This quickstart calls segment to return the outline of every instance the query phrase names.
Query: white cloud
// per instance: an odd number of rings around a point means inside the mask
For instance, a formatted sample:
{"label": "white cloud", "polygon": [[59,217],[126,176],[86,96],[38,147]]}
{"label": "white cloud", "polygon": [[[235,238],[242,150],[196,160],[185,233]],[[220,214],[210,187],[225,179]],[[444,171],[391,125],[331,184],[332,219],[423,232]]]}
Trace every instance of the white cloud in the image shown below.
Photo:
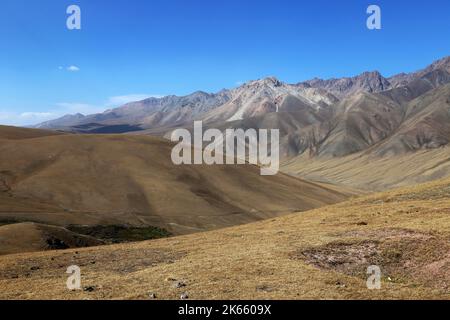
{"label": "white cloud", "polygon": [[74,65],[70,65],[72,66],[67,67],[67,71],[73,72],[77,72],[80,71],[80,68]]}
{"label": "white cloud", "polygon": [[26,126],[33,125],[58,118],[68,114],[74,114],[78,113],[89,114],[101,112],[105,111],[105,107],[89,105],[90,104],[74,103],[59,103],[47,111],[39,112],[3,112],[0,110],[0,125]]}
{"label": "white cloud", "polygon": [[26,119],[44,118],[49,118],[55,116],[55,114],[50,112],[25,112],[20,114],[20,117]]}
{"label": "white cloud", "polygon": [[21,113],[7,112],[0,112],[0,123],[6,125],[14,125],[18,126],[23,125],[29,125],[46,121],[53,119],[59,115],[51,112],[25,112]]}
{"label": "white cloud", "polygon": [[78,66],[74,65],[71,65],[66,67],[62,66],[58,66],[58,70],[62,71],[65,70],[71,72],[77,72],[81,70]]}
{"label": "white cloud", "polygon": [[90,114],[101,113],[107,110],[112,108],[119,107],[128,103],[133,102],[140,101],[152,97],[158,98],[163,97],[162,95],[142,94],[128,94],[130,95],[115,96],[107,98],[105,103],[97,105],[83,103],[73,102],[65,102],[57,103],[56,106],[64,110],[64,114],[71,114],[80,113],[86,115]]}
{"label": "white cloud", "polygon": [[5,124],[7,124],[7,121],[14,116],[14,114],[9,112],[4,112],[0,111],[0,121]]}
{"label": "white cloud", "polygon": [[130,95],[114,96],[106,99],[105,103],[96,105],[97,104],[92,104],[77,102],[63,102],[57,103],[52,107],[41,112],[30,111],[26,112],[16,112],[2,111],[0,108],[0,124],[7,125],[24,126],[33,125],[58,118],[68,114],[75,114],[80,113],[86,115],[105,112],[103,111],[113,108],[118,107],[130,102],[139,101],[152,97],[158,98],[162,95],[142,94],[128,94]]}

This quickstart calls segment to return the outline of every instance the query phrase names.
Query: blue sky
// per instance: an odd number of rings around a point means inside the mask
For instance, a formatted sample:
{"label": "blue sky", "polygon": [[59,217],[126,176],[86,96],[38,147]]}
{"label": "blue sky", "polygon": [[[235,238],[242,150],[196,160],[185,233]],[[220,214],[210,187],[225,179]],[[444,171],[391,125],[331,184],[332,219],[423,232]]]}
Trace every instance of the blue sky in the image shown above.
{"label": "blue sky", "polygon": [[[152,95],[187,94],[197,90],[213,92],[232,87],[246,81],[273,75],[286,82],[297,82],[315,77],[329,78],[354,75],[367,70],[378,70],[387,76],[403,71],[412,71],[423,67],[435,60],[450,54],[450,2],[446,0],[429,0],[425,2],[399,0],[381,1],[349,0],[343,1],[317,0],[311,1],[287,0],[65,0],[2,0],[0,6],[0,124],[28,125],[69,113],[89,113],[102,111],[128,101]],[[371,4],[378,4],[382,10],[382,31],[371,31],[366,28],[366,9]],[[80,5],[82,12],[82,30],[71,31],[66,28],[67,7],[73,4]]]}

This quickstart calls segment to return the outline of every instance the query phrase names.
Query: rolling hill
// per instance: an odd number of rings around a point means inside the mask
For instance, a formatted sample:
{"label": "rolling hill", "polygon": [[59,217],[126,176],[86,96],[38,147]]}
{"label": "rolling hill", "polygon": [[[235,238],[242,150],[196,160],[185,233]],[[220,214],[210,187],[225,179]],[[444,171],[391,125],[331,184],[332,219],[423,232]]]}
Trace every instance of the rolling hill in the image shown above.
{"label": "rolling hill", "polygon": [[97,246],[104,244],[103,242],[95,238],[75,233],[61,227],[32,223],[14,223],[0,226],[0,255],[14,254],[17,253],[42,251],[84,247]]}
{"label": "rolling hill", "polygon": [[[364,197],[306,212],[220,230],[145,242],[71,250],[3,256],[0,260],[0,299],[144,299],[179,299],[183,292],[191,299],[449,299],[450,273],[450,222],[449,218],[450,180],[445,180]],[[66,287],[67,276],[66,270],[69,265],[78,265],[81,269],[83,290],[70,291]],[[379,266],[382,274],[380,290],[367,290],[367,268],[371,265]]]}
{"label": "rolling hill", "polygon": [[329,158],[312,158],[307,155],[303,155],[285,162],[282,167],[282,171],[306,180],[336,185],[338,189],[347,187],[368,192],[380,191],[400,187],[404,187],[435,180],[450,176],[450,146],[431,150],[420,150],[403,154],[384,156],[362,152],[343,157]]}
{"label": "rolling hill", "polygon": [[57,131],[51,130],[27,129],[25,130],[21,128],[10,126],[1,126],[0,135],[0,139],[15,140],[19,140],[37,138],[49,136],[61,135],[63,133],[58,133]]}
{"label": "rolling hill", "polygon": [[[298,211],[302,211],[345,200],[347,195],[331,189],[281,174],[271,177],[261,176],[259,168],[251,165],[237,166],[175,166],[171,160],[172,143],[162,139],[144,136],[122,135],[89,135],[69,134],[49,136],[43,131],[41,137],[34,137],[37,131],[33,130],[33,139],[3,139],[0,144],[0,221],[33,222],[57,226],[78,225],[123,225],[160,227],[174,234],[183,234],[220,228],[259,220]],[[0,127],[0,138],[9,135],[11,129]],[[29,129],[16,129],[18,136],[26,136]]]}

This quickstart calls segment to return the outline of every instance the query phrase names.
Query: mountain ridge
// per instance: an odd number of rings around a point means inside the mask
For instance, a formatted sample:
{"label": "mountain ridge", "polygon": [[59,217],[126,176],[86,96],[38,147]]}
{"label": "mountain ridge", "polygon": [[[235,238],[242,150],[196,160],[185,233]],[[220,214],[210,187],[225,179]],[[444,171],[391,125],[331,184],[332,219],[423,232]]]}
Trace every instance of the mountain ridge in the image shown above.
{"label": "mountain ridge", "polygon": [[[232,97],[233,91],[243,91],[259,85],[272,85],[279,88],[286,86],[293,90],[294,86],[305,90],[310,88],[325,90],[315,94],[326,96],[331,100],[338,99],[363,91],[373,93],[377,93],[407,85],[415,79],[433,71],[440,69],[450,72],[450,55],[434,62],[425,68],[416,72],[399,74],[386,78],[377,71],[365,72],[353,77],[347,77],[324,80],[316,78],[295,84],[287,84],[272,76],[263,79],[250,81],[234,89],[224,89],[216,93],[209,93],[202,91],[197,91],[186,96],[179,96],[171,95],[160,98],[149,98],[141,101],[131,102],[119,107],[107,110],[101,114],[85,115],[80,114],[72,115],[66,115],[60,118],[39,124],[32,127],[46,129],[68,129],[72,126],[83,124],[96,123],[109,120],[111,124],[135,124],[145,125],[146,129],[156,125],[161,126],[181,123],[187,119],[192,120],[202,113],[206,113],[227,103]],[[127,109],[137,114],[131,119],[126,117],[119,119],[125,115]],[[273,112],[273,106],[266,106],[267,110]],[[236,121],[237,117],[231,119]]]}
{"label": "mountain ridge", "polygon": [[[194,121],[203,121],[205,127],[222,129],[237,128],[281,129],[281,151],[283,159],[294,157],[306,152],[315,157],[341,157],[368,149],[386,139],[402,126],[406,110],[415,99],[450,83],[450,57],[445,57],[416,72],[386,78],[377,71],[365,72],[353,77],[324,80],[318,78],[295,84],[287,84],[274,76],[251,81],[232,89],[223,89],[217,93],[195,92],[187,96],[180,97],[172,95],[160,98],[151,98],[127,104],[100,114],[67,116],[53,122],[48,122],[41,126],[59,130],[80,133],[131,133],[155,135],[168,137],[172,130],[180,127],[191,128]],[[430,137],[431,141],[427,143],[419,143],[421,147],[440,147],[444,140],[441,133]],[[399,138],[396,143],[390,145],[392,151],[386,150],[380,154],[411,149],[400,146],[405,141]],[[443,128],[446,124],[434,119],[444,133],[450,130]],[[408,122],[412,127],[416,123]]]}

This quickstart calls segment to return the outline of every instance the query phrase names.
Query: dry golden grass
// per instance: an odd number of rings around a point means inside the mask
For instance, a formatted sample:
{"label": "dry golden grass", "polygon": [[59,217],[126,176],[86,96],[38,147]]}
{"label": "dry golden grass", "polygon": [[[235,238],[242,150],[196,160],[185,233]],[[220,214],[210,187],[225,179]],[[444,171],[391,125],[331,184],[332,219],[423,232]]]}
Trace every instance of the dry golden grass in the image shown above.
{"label": "dry golden grass", "polygon": [[444,178],[450,176],[450,146],[437,149],[429,150],[422,150],[412,153],[380,157],[364,152],[338,158],[311,158],[305,155],[300,156],[285,163],[282,168],[282,171],[311,181],[320,181],[359,189],[369,191],[382,191],[388,188],[395,188],[404,187]]}
{"label": "dry golden grass", "polygon": [[0,255],[13,254],[17,253],[43,251],[53,249],[61,249],[83,247],[92,246],[96,246],[104,244],[102,241],[91,237],[74,233],[64,228],[33,223],[14,223],[0,226]]}
{"label": "dry golden grass", "polygon": [[[298,211],[303,211],[342,201],[348,198],[347,194],[282,174],[271,176],[260,176],[260,168],[251,165],[235,166],[224,165],[220,166],[175,166],[171,159],[172,143],[162,139],[144,136],[122,135],[58,135],[48,136],[48,132],[6,127],[0,126],[0,138],[7,137],[0,144],[0,220],[13,220],[63,226],[71,224],[95,225],[120,224],[161,227],[175,234],[184,234],[227,227],[256,221]],[[21,140],[11,140],[11,131]]]}
{"label": "dry golden grass", "polygon": [[[394,191],[352,199],[346,202],[306,212],[227,229],[139,243],[54,252],[13,255],[0,257],[0,298],[7,299],[147,299],[150,293],[155,293],[159,299],[179,299],[181,292],[187,292],[191,299],[450,299],[450,190],[450,181],[446,180]],[[82,286],[93,286],[93,291],[69,291],[66,287],[66,267],[76,264],[82,269]],[[378,261],[383,274],[382,290],[368,290],[366,284],[365,265]],[[187,285],[178,289],[173,286],[173,280],[181,281]]]}
{"label": "dry golden grass", "polygon": [[63,134],[55,131],[36,129],[26,129],[17,127],[9,126],[0,126],[0,139],[11,140],[20,140],[38,138],[48,136],[62,135]]}

